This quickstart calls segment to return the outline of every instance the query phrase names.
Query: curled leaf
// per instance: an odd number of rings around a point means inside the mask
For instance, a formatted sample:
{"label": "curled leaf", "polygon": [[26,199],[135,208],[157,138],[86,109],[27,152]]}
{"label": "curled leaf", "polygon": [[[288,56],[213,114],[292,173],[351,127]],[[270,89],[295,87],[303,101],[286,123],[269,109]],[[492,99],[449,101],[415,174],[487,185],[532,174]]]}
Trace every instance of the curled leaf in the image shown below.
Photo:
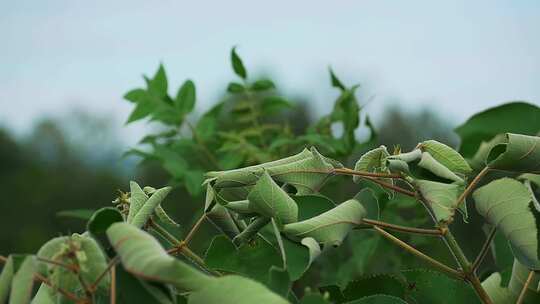
{"label": "curled leaf", "polygon": [[516,172],[539,174],[540,172],[540,137],[536,136],[531,136],[508,133],[506,135],[505,142],[494,146],[490,151],[488,157],[488,166],[491,168]]}
{"label": "curled leaf", "polygon": [[453,219],[457,205],[457,200],[459,196],[464,190],[464,186],[453,184],[448,184],[424,180],[418,180],[414,183],[431,208],[438,222],[448,222]]}
{"label": "curled leaf", "polygon": [[444,166],[452,171],[456,173],[465,175],[470,173],[472,169],[464,158],[456,151],[450,147],[444,144],[434,140],[429,140],[423,142],[419,145],[422,150],[429,153],[432,157]]}
{"label": "curled leaf", "polygon": [[362,218],[366,215],[366,210],[357,200],[351,199],[326,212],[312,218],[299,222],[285,225],[282,232],[288,236],[293,238],[300,239],[307,237],[312,237],[318,242],[327,245],[339,246],[350,230],[361,223]]}
{"label": "curled leaf", "polygon": [[457,182],[463,184],[464,180],[449,169],[433,157],[427,152],[423,152],[420,162],[417,164],[421,167],[427,170],[440,177]]}

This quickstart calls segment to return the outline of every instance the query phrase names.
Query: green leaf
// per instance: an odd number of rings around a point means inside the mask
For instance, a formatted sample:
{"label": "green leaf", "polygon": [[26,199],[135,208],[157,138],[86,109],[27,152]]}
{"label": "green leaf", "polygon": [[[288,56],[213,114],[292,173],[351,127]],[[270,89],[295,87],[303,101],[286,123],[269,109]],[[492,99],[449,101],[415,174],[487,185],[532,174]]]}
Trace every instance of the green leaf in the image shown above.
{"label": "green leaf", "polygon": [[431,154],[427,152],[423,152],[421,159],[417,165],[429,171],[437,176],[462,184],[464,183],[464,180],[448,168],[434,158]]}
{"label": "green leaf", "polygon": [[223,236],[216,236],[212,241],[210,246],[207,251],[205,257],[205,262],[207,266],[213,269],[243,275],[265,283],[268,277],[268,272],[272,266],[280,267],[281,261],[278,251],[269,243],[265,239],[258,237],[251,242],[244,245],[237,249],[235,245],[230,240]]}
{"label": "green leaf", "polygon": [[241,93],[245,91],[245,89],[244,85],[236,82],[231,82],[228,84],[227,91],[230,93],[234,94]]}
{"label": "green leaf", "polygon": [[278,113],[284,110],[290,109],[294,107],[289,101],[281,97],[277,96],[271,96],[264,98],[261,103],[261,110],[262,114],[266,115],[270,115]]}
{"label": "green leaf", "polygon": [[434,140],[429,140],[423,142],[419,145],[422,150],[429,153],[432,157],[447,168],[456,173],[466,175],[471,173],[472,169],[464,158],[456,151],[450,147],[442,143],[438,142]]}
{"label": "green leaf", "polygon": [[[356,162],[354,170],[359,171],[369,172],[384,173],[390,173],[386,165],[387,157],[390,156],[385,146],[381,146],[369,151],[362,155],[358,161]],[[353,176],[353,181],[356,183],[360,181],[360,177],[356,176]]]}
{"label": "green leaf", "polygon": [[275,86],[273,82],[271,80],[267,79],[256,80],[252,85],[251,88],[256,91],[264,91],[275,88]]}
{"label": "green leaf", "polygon": [[239,276],[231,275],[218,278],[200,290],[193,293],[189,296],[188,304],[252,304],[254,303],[289,304],[289,302],[271,291],[263,285],[255,281]]}
{"label": "green leaf", "polygon": [[231,215],[227,209],[221,205],[215,204],[210,211],[207,211],[206,216],[209,221],[219,230],[231,239],[235,238],[240,232]]}
{"label": "green leaf", "polygon": [[161,282],[170,284],[182,291],[193,291],[198,290],[216,280],[179,260],[167,254],[158,241],[149,234],[132,225],[125,223],[115,223],[107,230],[107,234],[117,253],[120,257],[122,264],[127,271],[136,276],[147,280]]}
{"label": "green leaf", "polygon": [[493,273],[486,279],[482,283],[482,287],[486,292],[489,296],[493,303],[496,304],[515,303],[517,299],[506,287],[502,287],[502,283],[501,274],[498,272]]}
{"label": "green leaf", "polygon": [[268,286],[272,291],[281,296],[285,298],[287,297],[292,286],[292,283],[290,279],[289,274],[286,270],[273,266],[269,270]]}
{"label": "green leaf", "polygon": [[514,255],[518,261],[531,269],[540,269],[538,232],[538,226],[540,223],[539,213],[534,206],[532,202],[532,194],[526,186],[516,180],[508,178],[504,178],[493,181],[477,190],[473,193],[475,205],[480,215],[484,217],[488,223],[497,227],[506,237],[510,242]]}
{"label": "green leaf", "polygon": [[126,122],[126,124],[142,119],[146,117],[152,113],[158,106],[158,103],[157,103],[147,96],[146,98],[139,100],[139,101],[135,107],[135,108],[131,113]]}
{"label": "green leaf", "polygon": [[[93,238],[84,235],[74,234],[71,236],[58,237],[50,240],[41,247],[36,255],[39,259],[52,260],[64,264],[73,264],[74,262],[69,256],[73,256],[81,270],[81,278],[86,284],[90,285],[107,269],[107,260],[105,255],[98,244]],[[52,284],[56,287],[60,287],[73,292],[78,291],[79,281],[77,275],[61,266],[52,263],[38,262],[37,269],[43,276],[49,276]],[[109,289],[109,277],[107,274],[100,282],[98,287],[102,291]]]}
{"label": "green leaf", "polygon": [[459,196],[464,190],[464,186],[453,184],[448,184],[424,180],[416,180],[415,185],[428,203],[432,210],[438,222],[451,222],[454,216],[457,207],[456,203]]}
{"label": "green leaf", "polygon": [[116,267],[116,273],[117,279],[116,283],[117,295],[117,303],[149,303],[168,304],[172,304],[171,295],[166,293],[167,288],[154,282],[149,283],[139,279],[127,271],[120,265]]}
{"label": "green leaf", "polygon": [[378,295],[373,295],[349,302],[345,303],[346,304],[408,304],[405,301],[397,297],[381,294],[376,294]]}
{"label": "green leaf", "polygon": [[405,290],[403,283],[395,276],[386,274],[382,274],[380,275],[365,276],[359,279],[350,282],[345,288],[342,293],[346,300],[350,301],[359,299],[367,296],[379,294],[383,294],[398,297],[400,298],[404,296]]}
{"label": "green leaf", "polygon": [[231,51],[231,63],[234,71],[237,75],[243,79],[247,79],[247,72],[241,59],[236,52],[236,47],[233,47]]}
{"label": "green leaf", "polygon": [[156,73],[152,79],[148,81],[148,92],[155,95],[159,97],[165,97],[167,94],[167,87],[168,89],[167,78],[166,73],[163,65],[161,63]]}
{"label": "green leaf", "polygon": [[480,303],[476,295],[471,287],[463,281],[458,281],[438,272],[427,270],[417,269],[419,270],[407,270],[402,272],[406,280],[409,297],[410,297],[417,301],[414,303],[431,303],[444,304],[467,303]]}
{"label": "green leaf", "polygon": [[365,188],[358,192],[353,199],[359,202],[366,209],[366,213],[365,218],[375,220],[379,220],[380,216],[380,210],[378,201],[376,196],[373,190],[369,188]]}
{"label": "green leaf", "polygon": [[330,77],[332,86],[338,88],[343,91],[347,90],[346,89],[346,88],[343,84],[337,77],[333,71],[332,68],[329,68]]}
{"label": "green leaf", "polygon": [[233,239],[233,243],[237,245],[238,246],[240,246],[246,242],[250,241],[254,238],[255,238],[258,232],[269,223],[270,223],[271,219],[269,218],[260,216],[253,219],[247,227]]}
{"label": "green leaf", "polygon": [[283,231],[287,236],[298,239],[302,239],[306,237],[312,237],[318,242],[326,245],[339,246],[350,230],[354,227],[360,224],[362,219],[366,213],[365,209],[358,201],[351,199],[322,214],[300,222],[288,224],[284,226]]}
{"label": "green leaf", "polygon": [[5,262],[3,266],[2,271],[0,274],[0,303],[6,303],[6,301],[10,292],[12,282],[14,274],[27,256],[21,255],[10,255]]}
{"label": "green leaf", "polygon": [[266,171],[265,171],[259,179],[251,191],[248,196],[249,204],[250,209],[264,216],[274,218],[278,221],[279,224],[286,224],[298,221],[298,208],[294,200],[282,189],[276,184]]}
{"label": "green leaf", "polygon": [[321,214],[337,206],[332,200],[327,197],[320,194],[312,194],[310,195],[298,195],[292,196],[298,207],[299,212],[298,215],[298,220],[301,221],[306,220]]}
{"label": "green leaf", "polygon": [[169,193],[172,189],[172,187],[166,187],[159,189],[154,193],[152,195],[142,206],[135,214],[132,219],[131,224],[139,228],[146,224],[148,220],[155,210],[161,203]]}
{"label": "green leaf", "polygon": [[488,156],[488,166],[491,168],[516,172],[527,173],[540,173],[540,137],[507,133],[505,143],[495,145],[491,150]]}
{"label": "green leaf", "polygon": [[196,100],[196,90],[194,82],[190,80],[186,80],[180,88],[174,101],[176,107],[179,109],[181,113],[186,114],[191,113],[194,108]]}
{"label": "green leaf", "polygon": [[27,256],[22,263],[19,268],[13,276],[9,303],[12,304],[26,304],[30,302],[32,294],[33,288],[34,278],[34,274],[36,266],[36,261],[34,256]]}
{"label": "green leaf", "polygon": [[471,157],[477,150],[482,141],[488,141],[498,134],[510,132],[531,135],[537,134],[540,130],[540,109],[538,106],[524,102],[510,102],[478,113],[473,116],[462,125],[456,128],[455,131],[461,138],[461,143],[459,152],[466,157]]}
{"label": "green leaf", "polygon": [[[514,295],[514,299],[518,298],[524,286],[530,271],[530,268],[522,264],[516,259],[513,266],[511,278],[508,286],[508,290]],[[523,303],[528,304],[540,303],[540,293],[537,288],[540,282],[540,274],[534,273],[532,277],[531,281],[527,287],[525,294]]]}
{"label": "green leaf", "polygon": [[72,210],[68,210],[60,211],[56,213],[56,216],[61,217],[75,218],[77,219],[88,220],[92,215],[95,211],[96,210],[88,209],[74,209]]}
{"label": "green leaf", "polygon": [[130,204],[127,219],[127,223],[132,222],[135,216],[140,210],[149,197],[138,184],[134,181],[130,181],[130,196],[129,200]]}
{"label": "green leaf", "polygon": [[131,102],[137,103],[141,101],[145,98],[147,93],[144,89],[138,88],[136,89],[134,89],[128,92],[124,95],[124,99],[125,99]]}
{"label": "green leaf", "polygon": [[207,141],[213,138],[217,131],[217,125],[219,116],[223,107],[223,103],[219,103],[213,107],[202,116],[196,124],[195,131],[198,137],[203,141]]}
{"label": "green leaf", "polygon": [[125,221],[122,215],[117,209],[110,207],[105,207],[98,210],[94,213],[90,219],[87,224],[87,229],[94,238],[99,241],[103,248],[106,250],[107,254],[112,255],[113,253],[112,247],[108,240],[106,236],[106,231],[113,223]]}

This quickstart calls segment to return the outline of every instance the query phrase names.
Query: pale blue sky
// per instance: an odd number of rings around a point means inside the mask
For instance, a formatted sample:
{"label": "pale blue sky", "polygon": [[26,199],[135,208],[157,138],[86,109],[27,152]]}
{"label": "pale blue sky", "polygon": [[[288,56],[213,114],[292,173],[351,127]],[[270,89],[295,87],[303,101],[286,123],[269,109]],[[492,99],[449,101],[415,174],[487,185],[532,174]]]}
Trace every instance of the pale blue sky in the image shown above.
{"label": "pale blue sky", "polygon": [[[270,72],[286,92],[305,95],[317,110],[327,110],[336,94],[328,86],[327,66],[331,64],[347,83],[359,81],[365,86],[364,96],[375,96],[368,106],[367,111],[380,114],[382,106],[397,98],[403,102],[403,108],[414,109],[428,104],[458,123],[479,110],[510,100],[526,100],[540,105],[540,1],[389,1],[141,1],[137,0],[107,1],[37,1],[0,1],[0,124],[20,132],[28,129],[37,117],[66,112],[79,106],[94,113],[112,113],[119,128],[132,107],[120,97],[129,89],[142,84],[141,73],[152,74],[160,61],[165,64],[174,90],[186,78],[192,78],[197,83],[199,99],[204,109],[217,98],[232,75],[228,60],[230,46],[236,45],[250,70]],[[120,132],[133,133],[136,127]]]}

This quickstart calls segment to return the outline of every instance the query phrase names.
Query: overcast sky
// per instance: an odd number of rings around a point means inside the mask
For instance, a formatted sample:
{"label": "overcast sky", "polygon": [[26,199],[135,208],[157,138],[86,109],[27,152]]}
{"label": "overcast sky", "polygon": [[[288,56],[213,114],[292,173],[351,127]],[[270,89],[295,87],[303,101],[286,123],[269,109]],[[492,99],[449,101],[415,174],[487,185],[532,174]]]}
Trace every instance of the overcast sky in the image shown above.
{"label": "overcast sky", "polygon": [[367,110],[376,113],[392,100],[400,100],[405,108],[413,110],[426,105],[439,110],[451,120],[460,122],[479,110],[510,100],[526,100],[540,105],[540,1],[292,1],[141,1],[137,0],[93,1],[40,1],[0,1],[0,124],[18,132],[28,130],[38,117],[67,112],[78,107],[96,113],[112,113],[119,128],[132,107],[120,98],[127,90],[142,84],[141,74],[153,74],[159,62],[165,63],[174,91],[185,78],[192,78],[197,83],[199,100],[205,108],[215,100],[223,90],[227,80],[233,77],[228,61],[230,47],[236,44],[249,70],[270,72],[281,87],[291,94],[305,96],[317,110],[327,110],[336,94],[329,89],[327,67],[331,64],[346,83],[361,82],[374,97]]}

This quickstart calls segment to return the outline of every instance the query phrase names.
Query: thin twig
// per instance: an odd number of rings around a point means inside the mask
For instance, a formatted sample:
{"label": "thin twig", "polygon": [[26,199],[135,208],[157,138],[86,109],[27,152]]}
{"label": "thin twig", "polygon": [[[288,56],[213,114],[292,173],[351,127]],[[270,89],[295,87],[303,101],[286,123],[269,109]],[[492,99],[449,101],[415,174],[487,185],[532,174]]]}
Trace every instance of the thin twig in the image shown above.
{"label": "thin twig", "polygon": [[493,227],[490,231],[482,247],[471,268],[471,272],[476,272],[476,271],[481,264],[483,260],[488,252],[492,241],[496,233],[496,227]]}
{"label": "thin twig", "polygon": [[338,174],[350,175],[359,176],[371,177],[386,178],[393,178],[400,179],[403,177],[399,174],[387,173],[381,173],[362,171],[353,170],[348,168],[337,168],[332,171]]}
{"label": "thin twig", "polygon": [[111,269],[111,273],[110,292],[110,304],[116,304],[116,268],[114,265]]}
{"label": "thin twig", "polygon": [[56,291],[57,291],[67,298],[75,302],[75,303],[79,303],[81,300],[74,294],[63,289],[62,288],[53,286],[52,283],[40,274],[39,273],[35,273],[34,275],[35,279],[50,287]]}
{"label": "thin twig", "polygon": [[489,172],[490,168],[486,166],[481,170],[466,188],[462,194],[459,197],[456,202],[456,204],[454,204],[456,209],[459,208],[465,199],[476,186],[485,175]]}
{"label": "thin twig", "polygon": [[438,229],[426,229],[411,227],[403,226],[389,223],[375,220],[367,219],[363,219],[362,222],[368,225],[387,228],[388,229],[403,232],[431,236],[442,236],[443,232]]}
{"label": "thin twig", "polygon": [[78,269],[75,265],[71,265],[56,261],[40,257],[36,257],[37,260],[45,263],[52,264],[58,266],[63,267],[74,272],[78,270]]}
{"label": "thin twig", "polygon": [[4,256],[0,255],[0,262],[5,263],[7,262],[7,258]]}
{"label": "thin twig", "polygon": [[362,178],[369,180],[382,186],[383,187],[390,189],[395,191],[412,197],[416,197],[416,193],[391,184],[389,184],[380,180],[379,179],[365,176],[362,176]]}
{"label": "thin twig", "polygon": [[206,215],[204,212],[202,215],[197,221],[188,233],[183,242],[185,246],[186,245],[189,244],[189,243],[195,234],[198,230],[201,224],[202,224],[206,217]]}
{"label": "thin twig", "polygon": [[91,290],[96,290],[100,282],[105,276],[113,266],[115,266],[120,260],[119,256],[115,256],[114,258],[110,260],[105,270],[101,273],[90,287]]}
{"label": "thin twig", "polygon": [[521,291],[518,299],[516,303],[517,304],[522,304],[525,297],[526,292],[532,280],[533,276],[535,272],[532,270],[531,270],[528,275],[527,279]]}
{"label": "thin twig", "polygon": [[161,236],[164,238],[174,246],[178,246],[181,242],[175,237],[171,234],[165,229],[151,219],[148,222],[149,227],[151,228]]}
{"label": "thin twig", "polygon": [[463,280],[463,274],[456,270],[432,258],[421,252],[384,230],[376,226],[373,228],[383,236],[402,248],[412,254],[420,258],[433,266],[441,271],[458,278]]}

